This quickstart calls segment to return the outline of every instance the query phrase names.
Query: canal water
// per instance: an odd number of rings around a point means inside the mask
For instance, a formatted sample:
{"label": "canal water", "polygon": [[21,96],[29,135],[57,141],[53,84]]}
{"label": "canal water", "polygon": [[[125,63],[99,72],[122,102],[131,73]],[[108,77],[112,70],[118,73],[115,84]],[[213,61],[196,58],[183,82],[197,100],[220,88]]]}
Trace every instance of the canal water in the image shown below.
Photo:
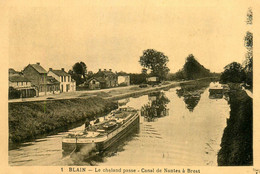
{"label": "canal water", "polygon": [[[127,105],[143,111],[139,128],[127,137],[121,140],[105,152],[88,159],[80,154],[68,155],[63,155],[61,145],[61,138],[69,132],[64,132],[31,142],[23,143],[19,148],[9,151],[9,164],[13,166],[18,166],[22,165],[29,166],[53,166],[76,165],[123,166],[136,165],[140,166],[163,165],[186,165],[217,166],[217,154],[220,148],[221,139],[226,125],[226,120],[229,116],[229,107],[228,102],[224,99],[209,99],[208,84],[198,89],[191,89],[183,87],[172,88],[166,91],[155,92],[151,94],[129,99]],[[71,132],[84,129],[84,125],[69,131]]]}

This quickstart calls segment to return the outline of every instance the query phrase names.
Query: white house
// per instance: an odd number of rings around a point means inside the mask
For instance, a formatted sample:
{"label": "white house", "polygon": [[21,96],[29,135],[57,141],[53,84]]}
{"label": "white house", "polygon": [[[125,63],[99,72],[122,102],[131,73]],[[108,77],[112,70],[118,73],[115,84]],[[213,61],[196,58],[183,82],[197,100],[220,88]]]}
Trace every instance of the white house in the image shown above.
{"label": "white house", "polygon": [[159,84],[160,82],[159,78],[157,77],[149,77],[146,79],[148,84]]}
{"label": "white house", "polygon": [[51,68],[49,68],[48,75],[48,76],[52,76],[53,77],[58,81],[60,82],[60,92],[71,92],[76,90],[76,83],[71,77],[71,75],[66,72],[65,71],[63,67],[61,70],[54,70]]}
{"label": "white house", "polygon": [[122,75],[118,76],[118,82],[119,86],[120,84],[124,84],[128,86],[130,85],[130,76],[128,75]]}

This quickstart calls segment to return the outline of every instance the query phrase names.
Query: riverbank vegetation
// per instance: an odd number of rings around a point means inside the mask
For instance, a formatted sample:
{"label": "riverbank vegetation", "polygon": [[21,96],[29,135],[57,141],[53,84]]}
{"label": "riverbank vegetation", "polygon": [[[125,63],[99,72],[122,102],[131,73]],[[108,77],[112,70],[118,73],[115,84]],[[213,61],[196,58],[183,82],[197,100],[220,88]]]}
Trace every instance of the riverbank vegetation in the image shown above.
{"label": "riverbank vegetation", "polygon": [[168,57],[163,53],[159,51],[157,51],[153,49],[148,49],[143,51],[143,55],[141,56],[139,61],[140,65],[144,67],[142,70],[143,75],[144,74],[146,68],[146,74],[148,69],[149,71],[150,69],[150,76],[154,76],[159,77],[159,80],[165,80],[167,75],[170,70],[167,66],[167,64],[169,61]]}
{"label": "riverbank vegetation", "polygon": [[36,102],[31,102],[9,103],[9,140],[10,144],[14,143],[18,143],[29,140],[35,139],[38,135],[47,134],[57,129],[62,128],[65,130],[70,125],[77,122],[83,121],[87,118],[94,119],[90,117],[92,117],[101,115],[109,112],[117,107],[116,103],[110,100],[106,100],[99,97],[92,97],[85,99],[79,99],[55,100]]}
{"label": "riverbank vegetation", "polygon": [[[244,87],[252,91],[253,89],[253,33],[249,31],[247,31],[244,38],[244,44],[247,51],[245,55],[245,59],[242,64],[241,66],[241,64],[237,62],[233,62],[229,64],[224,67],[224,71],[221,75],[220,80],[221,83],[231,83],[229,82],[236,83],[241,83],[245,86]],[[247,25],[252,25],[253,15],[252,10],[253,9],[249,8],[247,14]]]}
{"label": "riverbank vegetation", "polygon": [[186,61],[182,69],[177,72],[173,74],[169,74],[167,78],[170,80],[192,80],[207,77],[217,77],[220,75],[216,73],[211,73],[209,69],[207,69],[202,65],[198,62],[192,54],[190,54],[186,59]]}
{"label": "riverbank vegetation", "polygon": [[247,95],[245,91],[241,90],[238,88],[234,89],[234,87],[229,94],[230,113],[230,117],[227,121],[227,126],[224,131],[221,144],[221,148],[218,154],[218,166],[244,166],[253,165],[253,116],[252,99]]}

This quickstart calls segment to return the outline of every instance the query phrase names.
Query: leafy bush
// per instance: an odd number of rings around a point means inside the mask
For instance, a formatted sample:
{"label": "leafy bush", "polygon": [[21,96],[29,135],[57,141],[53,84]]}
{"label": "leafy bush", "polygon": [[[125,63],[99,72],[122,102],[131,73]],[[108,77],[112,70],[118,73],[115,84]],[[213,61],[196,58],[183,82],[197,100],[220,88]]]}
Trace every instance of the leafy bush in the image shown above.
{"label": "leafy bush", "polygon": [[20,91],[13,88],[14,87],[9,87],[9,93],[8,98],[11,99],[15,99],[20,98],[21,94],[21,92]]}

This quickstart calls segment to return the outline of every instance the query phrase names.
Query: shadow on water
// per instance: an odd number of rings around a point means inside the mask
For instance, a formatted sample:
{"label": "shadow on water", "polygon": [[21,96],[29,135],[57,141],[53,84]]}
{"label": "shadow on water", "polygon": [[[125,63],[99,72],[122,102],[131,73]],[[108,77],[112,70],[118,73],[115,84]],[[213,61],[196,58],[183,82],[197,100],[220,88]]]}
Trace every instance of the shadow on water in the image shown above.
{"label": "shadow on water", "polygon": [[183,97],[183,101],[185,102],[186,106],[187,109],[191,112],[193,112],[194,108],[196,107],[200,100],[202,94],[204,93],[205,89],[209,87],[210,81],[203,81],[201,82],[195,82],[188,84],[181,84],[180,87],[182,88],[175,90],[178,92],[176,92],[179,98]]}
{"label": "shadow on water", "polygon": [[144,116],[145,120],[146,121],[150,122],[152,121],[156,121],[158,118],[163,117],[169,115],[169,108],[168,110],[167,105],[170,101],[165,95],[165,93],[161,91],[157,92],[155,92],[148,94],[148,96],[149,102],[146,104],[142,106],[141,111],[141,116]]}

